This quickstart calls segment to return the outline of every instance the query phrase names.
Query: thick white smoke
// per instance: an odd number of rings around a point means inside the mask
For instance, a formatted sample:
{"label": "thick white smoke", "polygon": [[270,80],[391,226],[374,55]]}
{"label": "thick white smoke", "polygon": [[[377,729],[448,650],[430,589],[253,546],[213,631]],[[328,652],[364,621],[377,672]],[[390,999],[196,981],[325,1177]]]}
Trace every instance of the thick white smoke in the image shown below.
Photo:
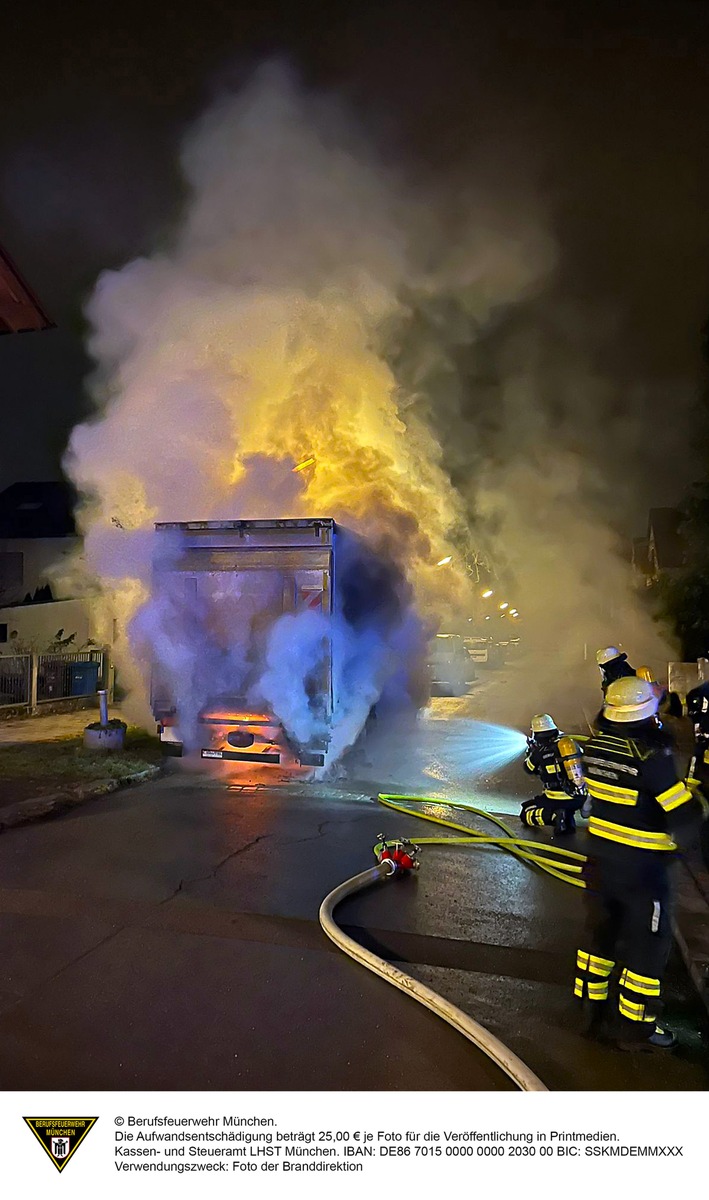
{"label": "thick white smoke", "polygon": [[[171,677],[187,732],[209,689],[234,691],[235,680],[272,707],[295,738],[312,729],[318,714],[304,703],[321,633],[317,620],[286,617],[262,636],[258,654],[240,638],[235,612],[245,601],[238,581],[221,580],[214,605],[167,590],[158,594],[151,583],[152,525],[158,521],[330,515],[362,535],[414,588],[394,622],[369,621],[357,629],[336,619],[341,681],[333,751],[340,753],[354,740],[375,700],[411,694],[411,666],[435,622],[463,612],[471,595],[460,553],[444,574],[435,563],[465,543],[466,511],[444,468],[437,425],[411,405],[412,393],[395,375],[388,350],[393,322],[407,317],[406,290],[435,294],[453,287],[474,295],[477,318],[524,293],[548,264],[548,243],[533,227],[516,230],[514,240],[495,231],[473,204],[462,215],[441,196],[410,199],[404,184],[368,154],[333,101],[307,96],[284,67],[267,63],[243,92],[216,103],[186,138],[181,161],[189,192],[184,217],[169,245],[100,278],[88,307],[97,414],[72,435],[65,466],[87,499],[82,516],[86,571],[100,580],[125,633],[116,655],[135,710],[144,715],[151,660]],[[256,622],[267,595],[246,601]],[[296,475],[292,468],[307,458],[314,464]]]}

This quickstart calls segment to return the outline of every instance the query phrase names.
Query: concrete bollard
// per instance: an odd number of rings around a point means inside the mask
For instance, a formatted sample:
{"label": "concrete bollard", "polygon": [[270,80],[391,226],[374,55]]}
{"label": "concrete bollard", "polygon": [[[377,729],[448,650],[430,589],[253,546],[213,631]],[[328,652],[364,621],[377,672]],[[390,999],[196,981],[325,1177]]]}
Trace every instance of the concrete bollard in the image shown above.
{"label": "concrete bollard", "polygon": [[84,734],[84,746],[88,749],[102,751],[119,751],[124,749],[127,725],[122,721],[117,719],[109,721],[108,714],[108,698],[106,690],[99,690],[100,721],[92,723],[85,727]]}

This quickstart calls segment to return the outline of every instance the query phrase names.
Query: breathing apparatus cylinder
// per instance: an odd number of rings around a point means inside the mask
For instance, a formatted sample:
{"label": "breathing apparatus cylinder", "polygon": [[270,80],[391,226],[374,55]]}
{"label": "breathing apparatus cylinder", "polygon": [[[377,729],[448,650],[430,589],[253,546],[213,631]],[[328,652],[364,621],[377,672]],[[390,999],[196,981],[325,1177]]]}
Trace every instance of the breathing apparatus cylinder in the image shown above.
{"label": "breathing apparatus cylinder", "polygon": [[582,789],[585,783],[581,761],[581,752],[575,741],[570,736],[564,736],[558,740],[558,750],[568,779],[575,788]]}

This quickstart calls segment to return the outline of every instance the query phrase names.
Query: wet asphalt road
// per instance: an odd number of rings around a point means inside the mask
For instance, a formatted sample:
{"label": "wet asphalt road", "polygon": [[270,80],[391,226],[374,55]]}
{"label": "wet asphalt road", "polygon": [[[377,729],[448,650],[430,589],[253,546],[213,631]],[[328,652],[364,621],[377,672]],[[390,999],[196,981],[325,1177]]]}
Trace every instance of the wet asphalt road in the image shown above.
{"label": "wet asphalt road", "polygon": [[[97,801],[56,820],[8,831],[0,835],[0,1086],[6,1089],[497,1090],[513,1086],[483,1055],[434,1016],[341,954],[323,935],[316,920],[320,901],[334,886],[371,865],[376,834],[426,836],[432,827],[385,810],[370,799],[372,759],[351,764],[352,778],[339,784],[242,789],[175,765],[156,782]],[[627,1055],[579,1038],[569,989],[582,920],[582,895],[495,850],[427,847],[419,875],[380,885],[340,906],[337,917],[352,935],[445,995],[508,1043],[552,1089],[704,1090],[709,1082],[701,1013],[680,962],[674,961],[668,977],[668,1019],[680,1030],[681,1046],[674,1054]],[[524,786],[518,762],[476,781],[477,796],[496,808],[515,812]],[[478,698],[437,704],[435,738],[458,737],[461,722],[482,700]],[[410,755],[399,784],[408,789],[419,766]],[[460,793],[435,771],[438,792]],[[495,689],[488,688],[486,711],[493,711]]]}

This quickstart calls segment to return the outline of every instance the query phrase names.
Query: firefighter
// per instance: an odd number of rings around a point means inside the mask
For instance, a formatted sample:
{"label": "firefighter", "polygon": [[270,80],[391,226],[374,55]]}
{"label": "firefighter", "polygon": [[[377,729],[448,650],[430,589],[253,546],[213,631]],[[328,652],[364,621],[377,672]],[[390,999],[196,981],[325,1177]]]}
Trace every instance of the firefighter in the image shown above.
{"label": "firefighter", "polygon": [[649,666],[639,666],[635,672],[638,678],[644,679],[651,684],[658,694],[659,702],[658,713],[661,719],[665,717],[682,717],[683,713],[681,700],[676,692],[670,692],[656,679]]}
{"label": "firefighter", "polygon": [[[588,1032],[609,1038],[625,1049],[670,1049],[675,1043],[674,1035],[656,1022],[661,1010],[661,982],[671,945],[670,905],[671,889],[670,869],[676,846],[675,838],[695,831],[704,814],[700,793],[694,795],[676,775],[672,740],[657,718],[658,694],[648,681],[627,677],[609,684],[595,732],[584,748],[584,772],[592,803],[588,828],[591,844],[587,885],[587,929],[577,956],[575,995],[584,1002]],[[611,1002],[610,985],[618,967],[617,1000]]]}
{"label": "firefighter", "polygon": [[709,748],[709,681],[700,684],[688,692],[686,698],[687,715],[692,722],[694,731],[695,749],[697,744],[702,743],[705,748]]}
{"label": "firefighter", "polygon": [[597,650],[596,661],[601,673],[601,684],[604,695],[610,683],[620,678],[633,676],[637,674],[627,661],[627,655],[621,652],[619,648],[612,646]]}
{"label": "firefighter", "polygon": [[557,836],[575,831],[574,813],[581,808],[587,796],[580,764],[581,753],[573,739],[562,734],[549,714],[537,714],[532,719],[528,750],[524,762],[525,771],[540,777],[543,792],[532,799],[523,803],[520,815],[522,822],[529,827],[553,826]]}
{"label": "firefighter", "polygon": [[[687,714],[693,724],[694,743],[693,752],[689,766],[687,783],[691,790],[701,789],[705,798],[709,798],[709,680],[688,691],[686,698]],[[705,822],[702,827],[700,838],[700,847],[705,869],[709,872],[709,822]]]}

